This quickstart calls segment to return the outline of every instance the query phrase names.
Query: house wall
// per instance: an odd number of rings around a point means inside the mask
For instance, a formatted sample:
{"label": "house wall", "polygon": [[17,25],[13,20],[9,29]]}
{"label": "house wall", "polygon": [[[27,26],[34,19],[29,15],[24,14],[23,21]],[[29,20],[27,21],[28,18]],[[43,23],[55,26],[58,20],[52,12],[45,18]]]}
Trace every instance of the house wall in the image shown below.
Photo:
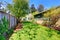
{"label": "house wall", "polygon": [[7,13],[1,12],[0,13],[0,21],[5,15],[5,18],[9,20],[9,29],[12,28],[14,28],[16,25],[16,21],[17,19],[13,16]]}

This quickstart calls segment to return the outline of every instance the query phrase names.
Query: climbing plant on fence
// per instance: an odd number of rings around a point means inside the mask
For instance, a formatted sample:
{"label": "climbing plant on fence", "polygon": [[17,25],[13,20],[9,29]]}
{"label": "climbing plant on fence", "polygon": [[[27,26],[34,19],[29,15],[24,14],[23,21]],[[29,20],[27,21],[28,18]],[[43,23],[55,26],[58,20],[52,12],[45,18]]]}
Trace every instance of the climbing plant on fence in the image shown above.
{"label": "climbing plant on fence", "polygon": [[6,40],[4,36],[3,35],[4,32],[8,31],[9,22],[4,16],[0,21],[0,40]]}
{"label": "climbing plant on fence", "polygon": [[8,29],[9,24],[8,20],[4,17],[0,20],[0,35],[7,31]]}

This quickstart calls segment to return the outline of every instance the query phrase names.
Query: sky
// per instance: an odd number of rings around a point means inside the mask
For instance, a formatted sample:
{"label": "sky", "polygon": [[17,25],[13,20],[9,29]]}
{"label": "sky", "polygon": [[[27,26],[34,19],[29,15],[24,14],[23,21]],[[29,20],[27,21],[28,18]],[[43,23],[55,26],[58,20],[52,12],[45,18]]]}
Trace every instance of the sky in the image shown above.
{"label": "sky", "polygon": [[[30,7],[33,3],[37,9],[38,5],[39,7],[39,4],[41,4],[46,8],[50,8],[55,6],[59,6],[60,4],[60,0],[29,0],[29,5]],[[8,3],[12,3],[12,0],[0,0],[0,1],[4,2],[2,1],[6,1]]]}
{"label": "sky", "polygon": [[60,5],[60,0],[30,0],[29,3],[31,7],[31,4],[34,4],[36,8],[41,4],[46,8],[49,8]]}

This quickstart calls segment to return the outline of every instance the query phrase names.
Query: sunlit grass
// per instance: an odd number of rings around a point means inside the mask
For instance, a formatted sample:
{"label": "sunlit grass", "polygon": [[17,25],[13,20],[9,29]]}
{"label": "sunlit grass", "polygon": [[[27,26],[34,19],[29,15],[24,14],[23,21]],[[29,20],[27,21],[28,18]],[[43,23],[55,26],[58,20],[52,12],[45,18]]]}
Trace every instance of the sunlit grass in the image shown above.
{"label": "sunlit grass", "polygon": [[46,27],[33,23],[29,22],[24,22],[23,24],[23,28],[22,29],[18,31],[13,33],[13,34],[10,38],[9,40],[60,40],[60,33],[59,35],[60,32],[55,30],[50,29]]}

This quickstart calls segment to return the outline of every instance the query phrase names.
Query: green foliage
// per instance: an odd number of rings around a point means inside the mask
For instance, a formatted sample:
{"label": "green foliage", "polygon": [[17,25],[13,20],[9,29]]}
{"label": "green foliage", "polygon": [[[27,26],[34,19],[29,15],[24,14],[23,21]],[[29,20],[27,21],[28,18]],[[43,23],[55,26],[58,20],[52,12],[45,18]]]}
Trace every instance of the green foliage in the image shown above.
{"label": "green foliage", "polygon": [[13,34],[13,29],[10,29],[5,33],[9,36],[11,36],[12,32]]}
{"label": "green foliage", "polygon": [[53,8],[52,8],[48,10],[44,13],[44,17],[49,18],[49,22],[44,24],[49,25],[51,26],[49,27],[53,26],[54,28],[54,26],[58,20],[60,16],[60,6],[57,7]]}
{"label": "green foliage", "polygon": [[60,34],[57,34],[59,33],[55,30],[50,29],[43,26],[39,25],[35,23],[27,22],[23,22],[23,28],[22,29],[18,31],[13,33],[13,34],[10,38],[9,40],[60,40]]}
{"label": "green foliage", "polygon": [[8,20],[4,17],[4,19],[3,17],[0,21],[0,40],[5,40],[5,37],[3,35],[4,32],[7,32],[9,24]]}
{"label": "green foliage", "polygon": [[0,40],[6,40],[4,36],[0,35]]}
{"label": "green foliage", "polygon": [[28,14],[29,11],[28,0],[13,0],[13,4],[8,4],[8,6],[7,6],[11,13],[17,17],[18,18],[25,16],[27,14]]}
{"label": "green foliage", "polygon": [[0,34],[2,34],[8,30],[9,23],[7,19],[5,17],[1,19],[0,22]]}
{"label": "green foliage", "polygon": [[33,12],[32,15],[35,15],[40,13],[37,11]]}
{"label": "green foliage", "polygon": [[45,12],[44,17],[48,17],[55,16],[59,14],[60,14],[60,6],[59,8],[57,7],[55,8],[51,8]]}
{"label": "green foliage", "polygon": [[40,12],[44,11],[44,7],[41,3],[38,7],[38,11]]}
{"label": "green foliage", "polygon": [[30,9],[32,14],[33,12],[37,11],[36,10],[35,6],[33,5],[35,4],[32,4]]}

